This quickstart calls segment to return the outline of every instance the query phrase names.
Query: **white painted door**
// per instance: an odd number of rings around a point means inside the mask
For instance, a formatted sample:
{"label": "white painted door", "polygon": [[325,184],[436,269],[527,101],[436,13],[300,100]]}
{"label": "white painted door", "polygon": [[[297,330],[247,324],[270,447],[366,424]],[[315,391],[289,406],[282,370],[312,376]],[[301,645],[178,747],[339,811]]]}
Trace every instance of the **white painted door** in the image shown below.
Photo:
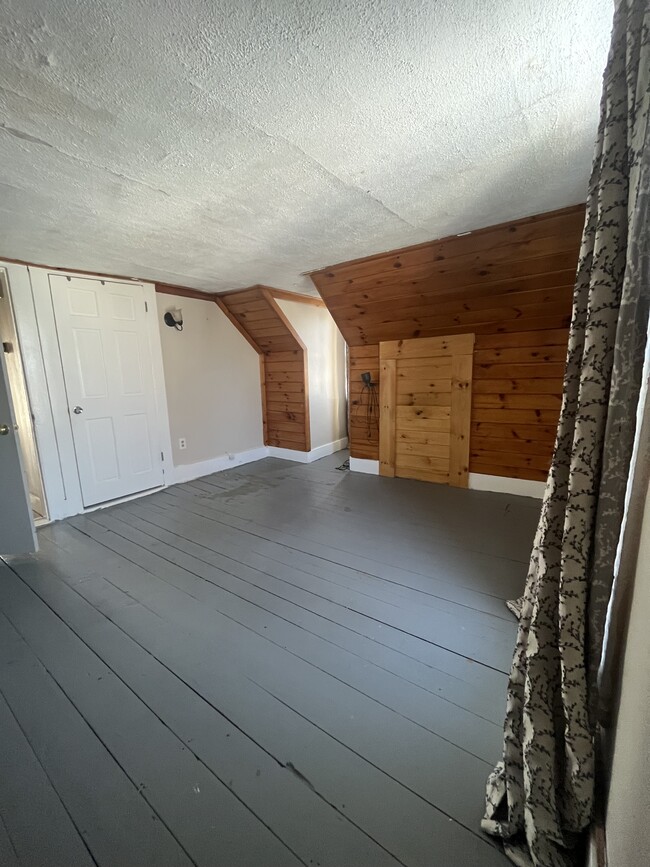
{"label": "white painted door", "polygon": [[0,555],[11,554],[22,554],[38,550],[31,506],[17,435],[17,427],[8,382],[7,371],[4,353],[0,347]]}
{"label": "white painted door", "polygon": [[88,278],[50,275],[50,283],[83,501],[86,507],[163,485],[163,471],[158,432],[151,352],[146,317],[156,313],[147,311],[142,286]]}

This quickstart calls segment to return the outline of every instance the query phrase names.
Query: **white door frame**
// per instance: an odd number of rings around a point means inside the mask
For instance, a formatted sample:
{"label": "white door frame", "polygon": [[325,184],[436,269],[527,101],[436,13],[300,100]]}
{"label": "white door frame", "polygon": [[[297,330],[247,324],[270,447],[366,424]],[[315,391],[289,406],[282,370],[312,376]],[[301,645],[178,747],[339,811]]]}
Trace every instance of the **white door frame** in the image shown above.
{"label": "white door frame", "polygon": [[[173,466],[155,288],[154,284],[138,280],[116,280],[89,273],[82,273],[5,263],[1,262],[6,268],[11,285],[17,329],[25,363],[25,372],[33,410],[36,417],[35,429],[50,520],[55,520],[89,511],[84,508],[75,453],[62,364],[60,354],[49,279],[50,274],[141,285],[148,306],[147,331],[152,360],[158,437],[163,458],[164,486],[173,482]],[[20,292],[14,289],[19,284]]]}
{"label": "white door frame", "polygon": [[0,555],[24,554],[37,551],[38,547],[21,445],[19,438],[20,434],[7,368],[5,352],[0,346],[0,422],[2,426],[0,444],[0,461],[2,465],[2,499],[0,503]]}
{"label": "white door frame", "polygon": [[58,492],[63,489],[63,484],[47,382],[33,300],[29,274],[26,266],[0,261],[0,265],[7,275],[14,314],[14,321],[20,350],[31,410],[34,418],[33,427],[41,470],[42,482],[49,516],[49,505],[48,491]]}

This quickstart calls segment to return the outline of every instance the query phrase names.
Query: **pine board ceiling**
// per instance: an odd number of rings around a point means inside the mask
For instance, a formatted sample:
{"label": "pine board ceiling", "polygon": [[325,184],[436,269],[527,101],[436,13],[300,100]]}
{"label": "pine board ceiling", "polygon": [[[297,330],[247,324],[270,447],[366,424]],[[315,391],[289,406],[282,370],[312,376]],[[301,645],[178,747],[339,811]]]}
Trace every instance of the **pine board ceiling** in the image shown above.
{"label": "pine board ceiling", "polygon": [[609,0],[274,0],[48,0],[4,0],[0,6],[0,255],[34,262],[140,277],[216,292],[261,283],[291,289],[314,291],[303,271],[584,201],[613,9]]}

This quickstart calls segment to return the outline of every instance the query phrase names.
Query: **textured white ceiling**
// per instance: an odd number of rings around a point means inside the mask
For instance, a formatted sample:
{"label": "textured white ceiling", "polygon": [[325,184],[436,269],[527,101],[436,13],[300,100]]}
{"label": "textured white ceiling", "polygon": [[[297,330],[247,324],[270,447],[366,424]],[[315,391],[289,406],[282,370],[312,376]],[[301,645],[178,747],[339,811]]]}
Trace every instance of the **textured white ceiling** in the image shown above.
{"label": "textured white ceiling", "polygon": [[216,291],[259,283],[304,290],[310,283],[300,272],[344,260],[575,203],[585,198],[613,8],[606,0],[230,0],[0,0],[0,255],[48,264],[142,277]]}

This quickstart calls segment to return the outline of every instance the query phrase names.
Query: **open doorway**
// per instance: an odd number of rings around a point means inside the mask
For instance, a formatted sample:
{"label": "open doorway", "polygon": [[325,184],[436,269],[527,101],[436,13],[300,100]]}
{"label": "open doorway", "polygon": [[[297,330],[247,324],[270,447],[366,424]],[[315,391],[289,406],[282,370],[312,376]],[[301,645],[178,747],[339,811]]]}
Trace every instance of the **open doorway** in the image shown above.
{"label": "open doorway", "polygon": [[34,520],[38,523],[47,520],[47,508],[42,479],[31,409],[13,311],[9,283],[5,269],[0,268],[0,336],[6,364],[8,382],[15,414],[17,429],[16,433],[20,448]]}

